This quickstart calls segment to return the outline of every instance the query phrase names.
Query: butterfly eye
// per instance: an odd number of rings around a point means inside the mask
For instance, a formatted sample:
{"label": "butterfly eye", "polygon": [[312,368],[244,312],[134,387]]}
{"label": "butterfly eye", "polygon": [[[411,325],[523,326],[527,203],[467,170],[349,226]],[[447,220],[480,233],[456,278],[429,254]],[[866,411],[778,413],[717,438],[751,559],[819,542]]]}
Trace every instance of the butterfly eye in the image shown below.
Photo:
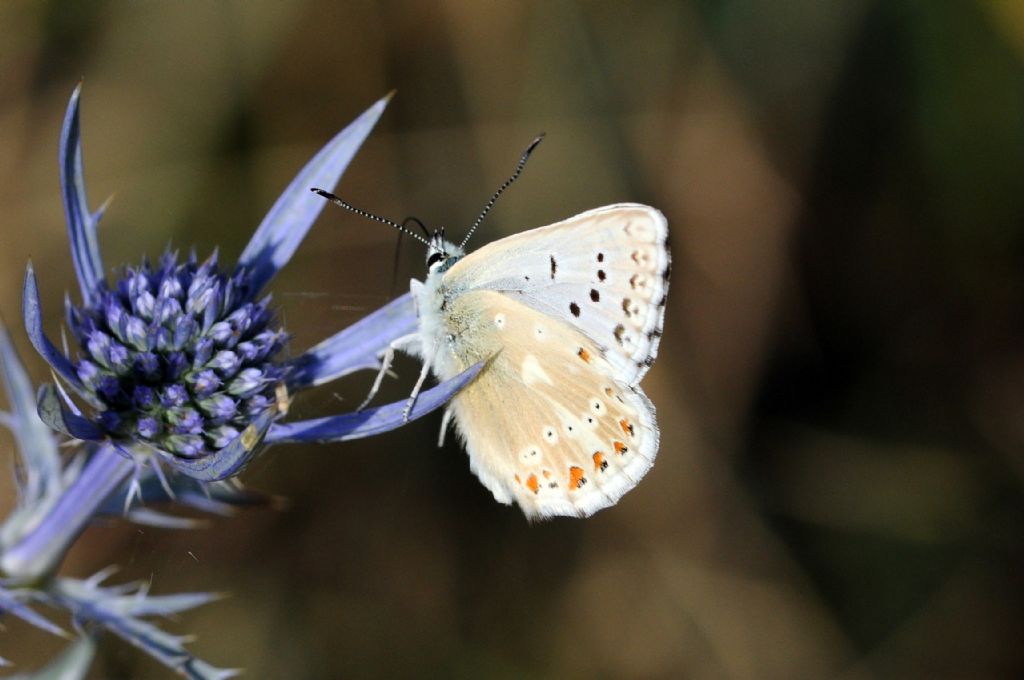
{"label": "butterfly eye", "polygon": [[444,253],[435,251],[430,253],[427,259],[427,267],[430,268],[436,263],[444,259]]}

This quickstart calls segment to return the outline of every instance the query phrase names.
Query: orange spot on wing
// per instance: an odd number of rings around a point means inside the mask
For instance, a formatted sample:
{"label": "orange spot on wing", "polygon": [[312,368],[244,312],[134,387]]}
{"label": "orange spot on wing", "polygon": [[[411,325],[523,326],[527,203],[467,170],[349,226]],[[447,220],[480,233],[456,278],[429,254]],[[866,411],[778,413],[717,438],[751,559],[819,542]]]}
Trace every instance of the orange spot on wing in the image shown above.
{"label": "orange spot on wing", "polygon": [[588,364],[590,361],[590,353],[586,349],[581,347],[578,351],[578,357]]}
{"label": "orange spot on wing", "polygon": [[619,441],[615,441],[613,445],[617,454],[621,455],[628,451],[628,449],[623,443]]}
{"label": "orange spot on wing", "polygon": [[633,425],[629,423],[626,419],[621,419],[619,422],[620,427],[626,435],[634,436],[634,430]]}
{"label": "orange spot on wing", "polygon": [[606,387],[604,390],[605,394],[609,397],[613,397],[613,391],[611,387]]}
{"label": "orange spot on wing", "polygon": [[526,485],[534,494],[538,493],[539,489],[539,483],[536,475],[532,473],[526,481]]}
{"label": "orange spot on wing", "polygon": [[604,455],[601,451],[597,451],[592,456],[594,463],[595,471],[600,471],[606,469],[608,464],[604,459]]}
{"label": "orange spot on wing", "polygon": [[550,478],[551,474],[549,470],[543,470],[542,475],[543,473],[544,478],[546,479]]}
{"label": "orange spot on wing", "polygon": [[584,471],[581,467],[575,466],[571,466],[569,469],[569,484],[570,488],[579,488],[584,482]]}

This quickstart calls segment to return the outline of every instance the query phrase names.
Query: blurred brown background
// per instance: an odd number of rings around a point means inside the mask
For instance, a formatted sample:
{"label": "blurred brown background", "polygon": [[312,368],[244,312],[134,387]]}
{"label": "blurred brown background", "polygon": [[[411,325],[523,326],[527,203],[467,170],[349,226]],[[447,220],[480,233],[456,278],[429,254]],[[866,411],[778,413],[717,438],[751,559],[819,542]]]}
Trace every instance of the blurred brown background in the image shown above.
{"label": "blurred brown background", "polygon": [[[1012,677],[1024,673],[1024,494],[1024,11],[1018,2],[696,0],[692,2],[4,2],[0,10],[0,306],[38,380],[48,377],[20,331],[20,281],[29,256],[39,269],[50,330],[58,327],[62,291],[75,290],[57,181],[57,143],[65,102],[82,77],[85,172],[93,206],[117,192],[100,231],[107,267],[157,254],[169,243],[234,260],[275,197],[310,155],[366,106],[394,87],[398,95],[340,184],[339,193],[357,205],[397,219],[411,215],[460,233],[539,130],[549,137],[477,235],[475,245],[608,203],[640,200],[664,210],[672,232],[675,266],[661,357],[645,381],[664,432],[658,463],[636,490],[590,520],[528,524],[516,509],[497,505],[471,474],[459,446],[433,447],[439,416],[363,443],[271,449],[243,476],[250,485],[291,499],[285,510],[255,510],[195,532],[175,533],[116,524],[90,530],[71,554],[64,573],[82,576],[117,562],[122,576],[152,579],[153,591],[219,590],[232,597],[181,617],[170,628],[200,636],[191,649],[216,665],[245,667],[255,679],[381,676],[797,678]],[[330,208],[272,288],[298,352],[390,299],[394,233]],[[96,678],[166,677],[163,668],[109,636],[93,671]],[[300,398],[293,412],[302,418],[358,405],[373,378],[364,373]],[[13,621],[0,635],[1,654],[33,669],[62,645]],[[408,244],[397,267],[398,290],[423,273],[421,250]],[[397,400],[409,391],[418,365],[405,359],[384,395]],[[12,490],[3,476],[0,505],[9,507]]]}

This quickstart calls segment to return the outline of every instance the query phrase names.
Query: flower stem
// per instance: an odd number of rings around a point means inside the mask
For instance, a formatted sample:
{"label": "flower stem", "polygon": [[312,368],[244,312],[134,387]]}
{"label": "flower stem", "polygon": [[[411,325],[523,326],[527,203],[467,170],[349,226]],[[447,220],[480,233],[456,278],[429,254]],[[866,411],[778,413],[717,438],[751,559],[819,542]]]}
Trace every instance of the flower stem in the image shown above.
{"label": "flower stem", "polygon": [[14,581],[30,583],[46,577],[58,567],[66,552],[88,524],[101,504],[129,477],[135,466],[134,461],[107,443],[96,449],[77,477],[64,491],[59,499],[33,529],[0,555],[0,572]]}

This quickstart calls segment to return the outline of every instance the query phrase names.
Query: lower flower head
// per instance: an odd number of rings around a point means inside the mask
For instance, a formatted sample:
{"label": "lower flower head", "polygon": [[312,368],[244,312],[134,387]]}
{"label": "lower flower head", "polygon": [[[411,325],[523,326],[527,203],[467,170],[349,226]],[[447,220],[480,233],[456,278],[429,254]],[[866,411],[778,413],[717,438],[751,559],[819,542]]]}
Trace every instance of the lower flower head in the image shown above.
{"label": "lower flower head", "polygon": [[270,298],[252,301],[247,271],[241,267],[229,275],[219,271],[215,256],[200,264],[192,257],[181,265],[174,254],[166,253],[156,267],[144,262],[140,268],[127,268],[112,289],[105,287],[90,306],[68,306],[68,323],[82,350],[74,368],[92,405],[99,411],[98,423],[112,439],[144,442],[173,455],[193,458],[221,449],[227,433],[244,430],[254,416],[273,404],[275,391],[282,378],[282,370],[274,361],[286,339],[267,307]]}

